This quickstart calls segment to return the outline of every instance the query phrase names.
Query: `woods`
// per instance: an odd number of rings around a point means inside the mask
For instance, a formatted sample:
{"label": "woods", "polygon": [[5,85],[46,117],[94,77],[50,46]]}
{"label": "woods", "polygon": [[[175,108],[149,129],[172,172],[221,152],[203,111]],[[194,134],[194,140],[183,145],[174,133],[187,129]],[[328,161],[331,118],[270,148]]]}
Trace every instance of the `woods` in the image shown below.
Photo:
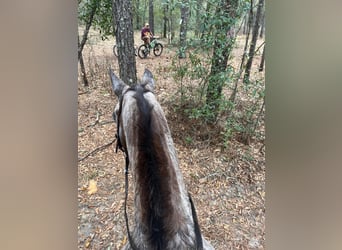
{"label": "woods", "polygon": [[[216,249],[264,249],[264,227],[265,131],[265,0],[178,0],[79,0],[79,37],[78,48],[79,70],[79,166],[80,224],[85,226],[80,229],[80,247],[95,249],[118,249],[126,243],[121,215],[122,195],[120,158],[113,153],[112,145],[115,140],[115,125],[112,121],[112,105],[115,101],[108,79],[108,68],[112,67],[124,82],[131,85],[137,82],[137,77],[146,67],[155,75],[156,87],[155,94],[166,112],[166,118],[169,123],[189,189],[195,192],[195,201],[198,206],[203,230]],[[143,42],[140,38],[140,31],[146,22],[150,24],[151,30],[164,46],[163,53],[157,57],[152,53],[144,59],[133,53]],[[100,191],[91,197],[87,192],[90,180],[97,180]],[[102,212],[92,214],[91,205]],[[114,56],[112,48],[116,45],[118,56]],[[87,212],[94,221],[89,223]]]}
{"label": "woods", "polygon": [[[150,24],[151,30],[155,35],[168,38],[167,43],[178,51],[178,58],[186,58],[190,52],[192,56],[201,57],[205,51],[205,58],[201,59],[211,71],[204,71],[195,77],[205,79],[206,92],[205,99],[202,103],[202,109],[207,109],[208,121],[214,122],[218,116],[223,102],[221,98],[222,88],[227,86],[233,89],[230,100],[234,105],[238,82],[242,72],[237,73],[244,70],[243,79],[244,84],[249,84],[249,78],[251,70],[253,59],[256,49],[257,39],[263,36],[264,30],[264,1],[245,0],[197,1],[183,0],[179,2],[174,1],[156,0],[113,1],[109,0],[79,0],[79,7],[80,24],[86,25],[82,40],[79,44],[79,59],[84,80],[84,84],[88,85],[82,55],[82,50],[87,38],[87,33],[91,25],[100,32],[103,40],[111,36],[115,36],[119,54],[120,77],[131,82],[136,82],[136,63],[134,53],[133,26],[135,22],[135,28],[139,30],[147,19]],[[240,70],[235,69],[233,73],[230,60],[231,51],[235,43],[236,36],[242,33],[246,34],[245,51],[241,58]],[[264,56],[259,67],[259,71],[264,70]],[[249,42],[251,30],[253,38]],[[235,85],[229,86],[232,81]],[[180,34],[177,39],[176,33]],[[241,32],[242,25],[244,30]]]}

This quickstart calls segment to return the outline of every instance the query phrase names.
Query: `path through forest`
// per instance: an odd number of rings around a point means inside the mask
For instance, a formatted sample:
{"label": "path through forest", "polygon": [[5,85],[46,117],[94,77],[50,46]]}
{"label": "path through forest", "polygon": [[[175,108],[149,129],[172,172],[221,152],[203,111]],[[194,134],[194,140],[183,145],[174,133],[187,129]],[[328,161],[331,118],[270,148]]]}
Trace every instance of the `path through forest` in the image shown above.
{"label": "path through forest", "polygon": [[[137,57],[137,64],[138,78],[142,76],[144,69],[148,68],[154,74],[156,81],[156,95],[166,114],[178,155],[181,169],[187,186],[192,196],[196,206],[202,233],[212,244],[217,250],[236,249],[265,249],[265,155],[260,142],[252,142],[248,147],[236,141],[231,141],[229,148],[224,148],[220,143],[215,144],[209,139],[221,136],[213,131],[197,131],[198,138],[193,133],[189,137],[189,130],[199,129],[194,122],[177,115],[172,106],[173,97],[178,87],[172,76],[171,62],[175,54],[174,49],[168,47],[164,41],[165,47],[161,57],[151,56],[144,60]],[[78,249],[120,249],[127,241],[123,211],[124,193],[124,155],[120,152],[115,154],[115,143],[102,149],[79,162],[78,171],[79,178],[78,185]],[[115,140],[116,125],[112,121],[113,106],[118,102],[112,93],[108,73],[109,65],[118,74],[118,62],[112,52],[114,40],[103,41],[93,32],[89,42],[84,49],[85,64],[88,71],[92,67],[89,72],[90,88],[84,88],[79,77],[78,116],[78,158],[80,159],[97,148],[110,143]],[[128,213],[132,216],[132,190],[130,190],[129,209]],[[140,40],[137,32],[135,40],[139,44]],[[199,136],[205,134],[209,136]]]}

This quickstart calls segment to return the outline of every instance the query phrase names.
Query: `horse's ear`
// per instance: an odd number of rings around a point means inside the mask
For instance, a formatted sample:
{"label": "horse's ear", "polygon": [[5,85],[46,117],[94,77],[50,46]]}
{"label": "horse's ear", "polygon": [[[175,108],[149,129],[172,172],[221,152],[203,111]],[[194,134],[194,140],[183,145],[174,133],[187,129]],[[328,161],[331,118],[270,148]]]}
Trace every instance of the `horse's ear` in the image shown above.
{"label": "horse's ear", "polygon": [[149,88],[152,92],[154,89],[155,85],[152,73],[147,69],[145,69],[142,79],[142,84]]}
{"label": "horse's ear", "polygon": [[123,90],[126,85],[125,83],[114,74],[111,68],[109,68],[109,73],[113,89],[114,92],[117,96],[119,98],[121,97],[122,93]]}

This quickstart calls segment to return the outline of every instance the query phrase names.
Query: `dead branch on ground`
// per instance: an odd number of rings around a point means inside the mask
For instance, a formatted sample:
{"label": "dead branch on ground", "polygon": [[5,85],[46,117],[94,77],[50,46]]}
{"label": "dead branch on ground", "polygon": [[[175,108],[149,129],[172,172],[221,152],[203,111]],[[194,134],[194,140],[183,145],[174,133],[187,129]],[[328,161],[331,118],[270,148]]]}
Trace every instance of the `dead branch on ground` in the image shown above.
{"label": "dead branch on ground", "polygon": [[116,138],[115,138],[110,142],[95,149],[87,154],[83,157],[79,159],[78,158],[78,162],[80,162],[92,155],[104,149],[113,144],[116,140]]}

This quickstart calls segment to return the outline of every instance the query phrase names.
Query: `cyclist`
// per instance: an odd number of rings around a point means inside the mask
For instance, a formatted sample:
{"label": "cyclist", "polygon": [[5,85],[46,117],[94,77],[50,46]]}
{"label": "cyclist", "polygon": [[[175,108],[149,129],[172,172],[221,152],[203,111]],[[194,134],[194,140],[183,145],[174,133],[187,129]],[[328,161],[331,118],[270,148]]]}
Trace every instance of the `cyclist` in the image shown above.
{"label": "cyclist", "polygon": [[147,46],[148,44],[149,46],[152,36],[153,38],[153,35],[150,29],[149,24],[150,23],[145,23],[145,26],[142,28],[141,33],[141,38]]}

